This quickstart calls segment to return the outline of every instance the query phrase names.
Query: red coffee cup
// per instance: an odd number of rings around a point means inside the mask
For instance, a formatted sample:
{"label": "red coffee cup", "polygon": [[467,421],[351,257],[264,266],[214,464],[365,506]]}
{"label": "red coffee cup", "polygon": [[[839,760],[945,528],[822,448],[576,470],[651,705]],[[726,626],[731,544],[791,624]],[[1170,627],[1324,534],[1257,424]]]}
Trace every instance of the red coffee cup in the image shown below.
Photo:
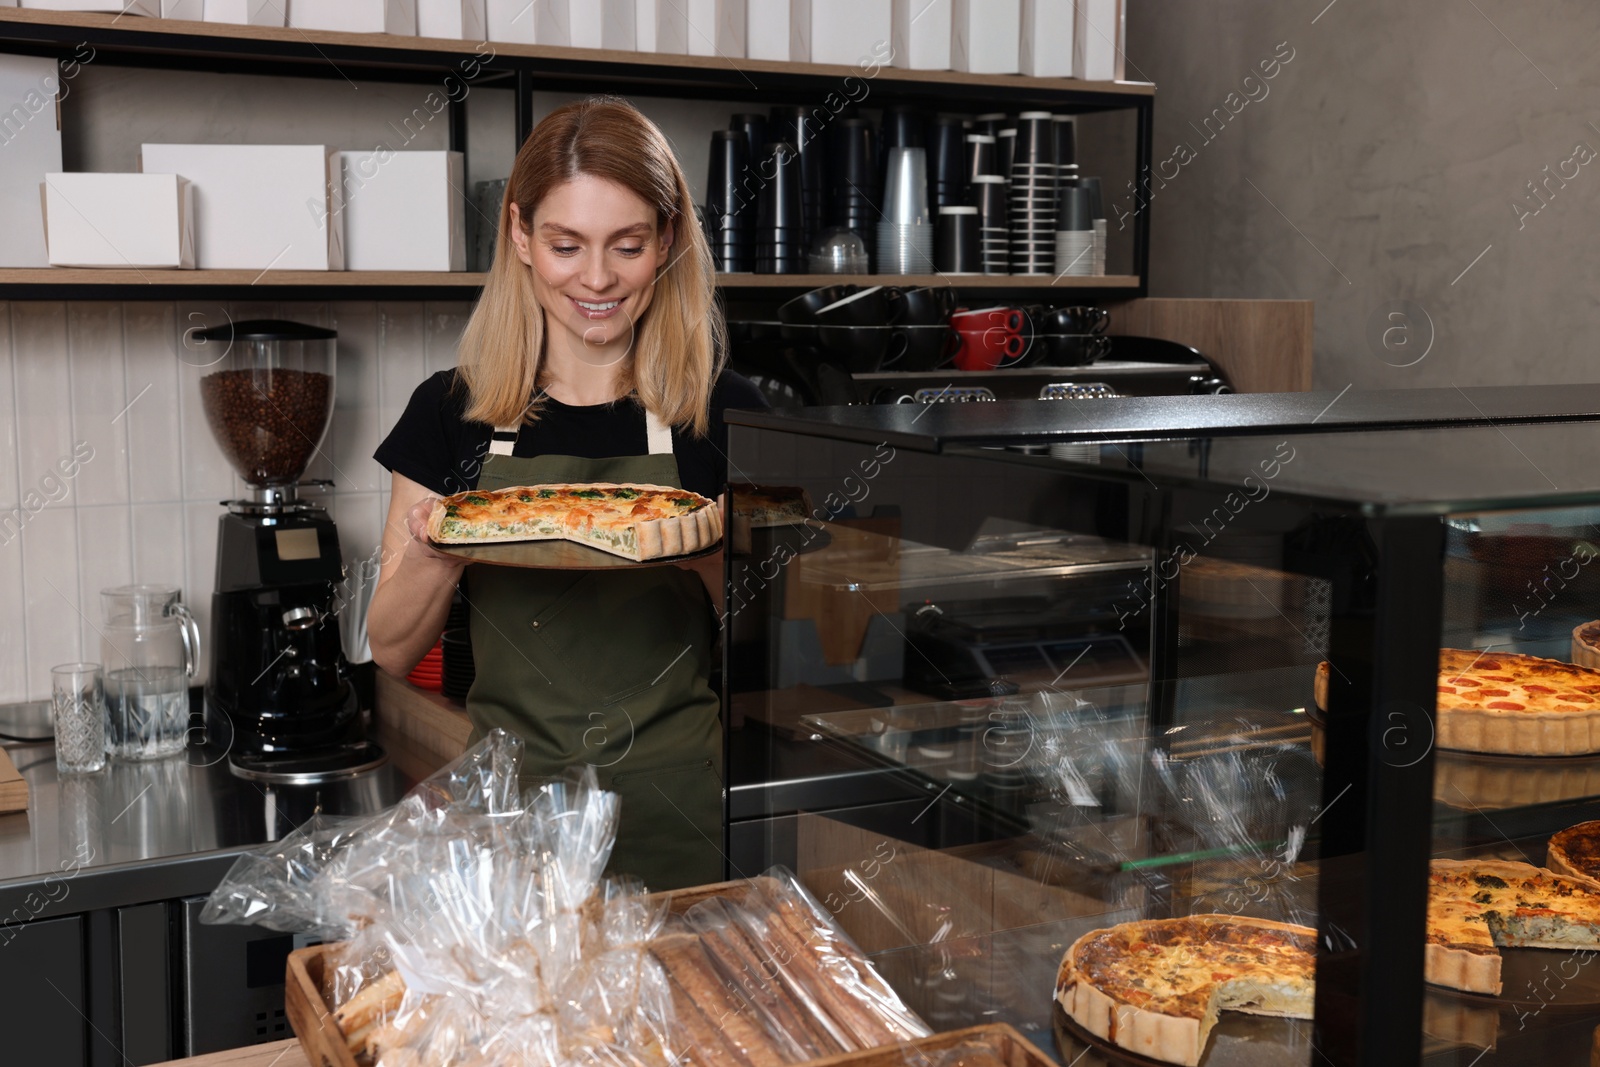
{"label": "red coffee cup", "polygon": [[986,371],[1008,366],[1021,359],[1025,349],[1025,341],[1020,334],[992,326],[955,330],[956,346],[954,364],[959,369],[967,371]]}
{"label": "red coffee cup", "polygon": [[1021,310],[1006,306],[974,310],[959,308],[952,314],[950,322],[955,332],[956,344],[954,363],[958,369],[976,371],[990,370],[1012,365],[1020,360],[1027,346],[1022,334],[1025,319]]}
{"label": "red coffee cup", "polygon": [[952,315],[950,321],[951,326],[958,331],[969,331],[974,329],[994,327],[1006,332],[1019,334],[1023,331],[1024,317],[1020,309],[1005,307],[996,307],[984,309],[972,310],[959,307]]}

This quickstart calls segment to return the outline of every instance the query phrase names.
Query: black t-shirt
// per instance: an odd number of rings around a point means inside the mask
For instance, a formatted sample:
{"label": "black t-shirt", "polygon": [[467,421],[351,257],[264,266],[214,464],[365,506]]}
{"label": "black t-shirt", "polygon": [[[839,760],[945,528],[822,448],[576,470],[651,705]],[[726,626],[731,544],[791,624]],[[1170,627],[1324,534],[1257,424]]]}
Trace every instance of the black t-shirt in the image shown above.
{"label": "black t-shirt", "polygon": [[[475,489],[493,429],[489,424],[464,420],[467,390],[454,388],[456,370],[436,372],[417,387],[397,424],[376,450],[375,459],[387,469],[404,476],[443,496]],[[631,396],[606,405],[573,407],[546,397],[536,423],[522,427],[513,454],[524,459],[544,455],[565,455],[599,459],[644,454],[649,450],[643,407]],[[715,383],[711,399],[711,426],[705,438],[675,428],[671,436],[682,487],[715,499],[728,482],[725,409],[765,409],[768,405],[757,387],[746,378],[725,369]]]}

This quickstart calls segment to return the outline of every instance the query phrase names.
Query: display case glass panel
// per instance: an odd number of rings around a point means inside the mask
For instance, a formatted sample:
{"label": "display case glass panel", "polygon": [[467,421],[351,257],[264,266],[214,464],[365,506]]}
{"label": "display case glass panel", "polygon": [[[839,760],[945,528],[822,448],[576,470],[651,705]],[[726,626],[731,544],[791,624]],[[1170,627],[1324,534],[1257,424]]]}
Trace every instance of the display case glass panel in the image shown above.
{"label": "display case glass panel", "polygon": [[1592,424],[1557,424],[1105,443],[864,441],[790,432],[771,421],[731,430],[733,548],[726,622],[730,796],[728,852],[735,875],[790,863],[936,1029],[1004,1019],[1070,1062],[1130,1062],[1113,1036],[1055,1002],[1063,956],[1087,935],[1128,923],[1207,916],[1213,949],[1227,930],[1280,922],[1312,962],[1266,994],[1204,949],[1181,960],[1210,967],[1189,991],[1225,1009],[1196,1049],[1203,1064],[1549,1062],[1587,1050],[1599,1018],[1581,994],[1587,949],[1505,948],[1507,977],[1542,980],[1544,964],[1573,971],[1561,1000],[1546,982],[1538,1010],[1508,994],[1470,993],[1423,981],[1431,859],[1492,858],[1542,866],[1548,835],[1600,812],[1600,761],[1586,754],[1502,755],[1460,752],[1441,744],[1436,706],[1440,647],[1573,660],[1572,629],[1600,612],[1587,562],[1600,551],[1600,481],[1582,463]]}

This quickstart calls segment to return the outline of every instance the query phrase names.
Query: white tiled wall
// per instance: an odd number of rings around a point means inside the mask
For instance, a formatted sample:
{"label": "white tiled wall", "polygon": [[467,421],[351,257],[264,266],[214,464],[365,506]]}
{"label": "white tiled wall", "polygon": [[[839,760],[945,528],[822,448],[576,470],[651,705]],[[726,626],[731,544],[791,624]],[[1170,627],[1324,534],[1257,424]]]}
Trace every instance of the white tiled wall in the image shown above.
{"label": "white tiled wall", "polygon": [[[33,491],[39,499],[60,498],[27,517],[18,536],[8,540],[0,523],[0,702],[47,698],[51,665],[99,657],[100,589],[135,582],[178,585],[208,635],[219,501],[245,494],[207,429],[197,385],[211,357],[184,343],[184,331],[233,319],[280,317],[329,327],[339,332],[334,418],[306,476],[335,481],[324,501],[337,524],[347,562],[376,552],[387,505],[388,474],[370,457],[424,376],[452,366],[470,305],[463,303],[193,304],[72,302],[0,302],[0,516],[11,515]],[[94,453],[72,479],[60,479],[57,463],[86,443]]]}

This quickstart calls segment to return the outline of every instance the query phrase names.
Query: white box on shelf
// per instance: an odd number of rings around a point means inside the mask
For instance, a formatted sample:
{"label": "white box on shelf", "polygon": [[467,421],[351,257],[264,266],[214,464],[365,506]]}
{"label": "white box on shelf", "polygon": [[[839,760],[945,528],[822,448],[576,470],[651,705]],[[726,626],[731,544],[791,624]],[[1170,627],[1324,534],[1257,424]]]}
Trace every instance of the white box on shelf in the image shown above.
{"label": "white box on shelf", "polygon": [[196,192],[196,263],[202,269],[344,270],[342,216],[331,213],[331,185],[338,180],[338,150],[322,145],[143,144],[141,148],[141,172],[181,174],[192,182]]}
{"label": "white box on shelf", "polygon": [[741,58],[745,56],[746,7],[744,0],[657,0],[657,31],[655,52]]}
{"label": "white box on shelf", "polygon": [[417,0],[417,36],[423,37],[479,41],[488,40],[485,0]]}
{"label": "white box on shelf", "polygon": [[633,51],[637,43],[635,27],[636,0],[571,0],[570,16],[570,34],[572,46],[577,47]]}
{"label": "white box on shelf", "polygon": [[856,65],[890,48],[893,35],[892,0],[791,0],[791,60],[828,64]]}
{"label": "white box on shelf", "polygon": [[[906,69],[950,70],[953,20],[952,0],[894,0],[892,22],[893,65]],[[1070,13],[1072,0],[1058,0],[1065,3]]]}
{"label": "white box on shelf", "polygon": [[57,95],[60,89],[59,61],[53,58],[0,54],[0,98],[6,110],[0,114],[0,236],[0,267],[44,267],[49,265],[38,189],[47,174],[63,170]]}
{"label": "white box on shelf", "polygon": [[1020,47],[1021,0],[953,0],[952,65],[953,70],[985,74],[1015,74],[1020,72]]}
{"label": "white box on shelf", "polygon": [[462,271],[466,269],[464,178],[464,157],[460,152],[434,151],[392,152],[384,149],[340,152],[341,186],[335,198],[336,211],[343,216],[346,269],[354,270]]}
{"label": "white box on shelf", "polygon": [[150,17],[160,17],[160,0],[21,0],[19,7],[40,10],[129,14]]}
{"label": "white box on shelf", "polygon": [[50,265],[68,267],[162,269],[193,269],[195,265],[193,185],[177,174],[107,173],[56,173],[47,175],[42,190]]}
{"label": "white box on shelf", "polygon": [[641,52],[656,52],[656,0],[634,0],[635,50]]}
{"label": "white box on shelf", "polygon": [[688,54],[705,56],[720,55],[726,58],[743,58],[746,54],[746,34],[747,12],[745,0],[675,0],[685,4],[687,23],[686,37]]}
{"label": "white box on shelf", "polygon": [[194,21],[203,21],[205,0],[160,0],[160,17],[168,19],[178,19]]}
{"label": "white box on shelf", "polygon": [[[571,6],[573,0],[536,0],[534,4],[535,43],[542,45],[571,46]],[[575,0],[578,4],[594,0]]]}
{"label": "white box on shelf", "polygon": [[532,45],[536,40],[536,17],[534,11],[536,0],[486,0],[486,19],[490,41]]}
{"label": "white box on shelf", "polygon": [[1022,0],[1020,70],[1022,74],[1037,77],[1073,77],[1075,68],[1074,59],[1075,0]]}
{"label": "white box on shelf", "polygon": [[746,16],[746,57],[754,59],[788,61],[792,59],[791,35],[792,31],[789,0],[748,0]]}
{"label": "white box on shelf", "polygon": [[1077,78],[1095,81],[1121,80],[1123,76],[1123,44],[1124,40],[1123,7],[1121,0],[1077,0],[1074,36],[1074,65]]}
{"label": "white box on shelf", "polygon": [[259,26],[284,27],[286,17],[285,0],[204,0],[204,21]]}
{"label": "white box on shelf", "polygon": [[417,0],[284,0],[287,4],[288,26],[301,29],[415,36],[417,27]]}
{"label": "white box on shelf", "polygon": [[653,17],[655,26],[654,52],[661,54],[686,54],[688,50],[688,14],[685,5],[688,0],[655,0]]}

